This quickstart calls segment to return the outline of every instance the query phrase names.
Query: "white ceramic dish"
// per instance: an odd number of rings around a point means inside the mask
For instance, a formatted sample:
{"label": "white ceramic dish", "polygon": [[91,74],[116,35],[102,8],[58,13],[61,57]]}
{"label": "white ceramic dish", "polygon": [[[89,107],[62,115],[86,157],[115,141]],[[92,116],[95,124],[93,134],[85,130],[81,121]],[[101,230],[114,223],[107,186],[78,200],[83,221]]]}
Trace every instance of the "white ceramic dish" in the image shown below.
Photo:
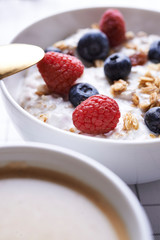
{"label": "white ceramic dish", "polygon": [[[20,73],[8,78],[1,82],[2,90],[7,110],[11,118],[19,131],[25,140],[29,140],[54,144],[73,149],[93,158],[106,166],[118,175],[125,181],[130,184],[135,183],[139,183],[156,180],[160,178],[160,163],[159,159],[160,151],[160,140],[156,139],[146,140],[145,142],[139,141],[108,140],[79,135],[64,131],[48,125],[38,120],[26,112],[17,104],[16,99],[17,93],[22,82],[25,72]],[[107,7],[102,7],[98,8],[89,8],[69,11],[52,16],[35,23],[27,28],[17,36],[15,38],[12,42],[34,44],[44,48],[57,41],[63,39],[74,32],[78,29],[88,27],[93,23],[98,22],[100,17]],[[142,30],[148,33],[160,34],[159,28],[157,27],[155,23],[160,21],[160,13],[152,11],[138,9],[117,7],[123,14],[126,20],[127,30],[132,30],[136,32]]]}
{"label": "white ceramic dish", "polygon": [[44,169],[48,169],[67,174],[74,178],[75,178],[99,191],[112,205],[117,210],[124,222],[126,226],[131,240],[135,240],[139,239],[144,240],[152,240],[152,233],[150,225],[145,213],[143,209],[140,205],[137,199],[128,187],[122,180],[109,170],[107,169],[97,162],[83,155],[73,151],[61,147],[44,144],[33,143],[29,143],[24,145],[16,145],[0,146],[0,168],[9,164],[21,163],[31,167],[39,167]]}

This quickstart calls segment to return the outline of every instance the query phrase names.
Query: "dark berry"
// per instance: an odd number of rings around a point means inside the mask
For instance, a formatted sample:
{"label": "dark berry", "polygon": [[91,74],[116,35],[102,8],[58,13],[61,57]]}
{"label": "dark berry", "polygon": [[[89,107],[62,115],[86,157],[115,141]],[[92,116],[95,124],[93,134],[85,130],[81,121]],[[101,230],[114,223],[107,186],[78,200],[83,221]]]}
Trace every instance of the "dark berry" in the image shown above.
{"label": "dark berry", "polygon": [[82,36],[78,43],[77,50],[79,55],[85,60],[89,62],[94,62],[92,61],[97,60],[101,59],[103,60],[107,57],[109,50],[109,44],[107,36],[103,33],[97,31],[97,32],[86,33],[86,34]]}
{"label": "dark berry", "polygon": [[116,53],[111,55],[105,60],[104,65],[104,70],[105,74],[109,79],[112,82],[116,80],[122,79],[125,80],[129,74],[131,70],[131,63],[130,58],[120,53]]}
{"label": "dark berry", "polygon": [[99,94],[96,88],[93,86],[87,83],[79,83],[77,84],[72,86],[69,93],[69,100],[75,107],[79,105],[81,102],[85,100],[91,96]]}
{"label": "dark berry", "polygon": [[152,132],[160,134],[160,107],[154,107],[150,109],[145,113],[144,119],[145,123],[147,126]]}
{"label": "dark berry", "polygon": [[155,63],[159,63],[160,61],[160,40],[158,41],[156,41],[151,44],[150,47],[148,54],[148,59],[153,62]]}
{"label": "dark berry", "polygon": [[51,46],[47,47],[44,51],[46,52],[44,53],[51,52],[57,52],[62,53],[62,51],[60,49],[53,46]]}

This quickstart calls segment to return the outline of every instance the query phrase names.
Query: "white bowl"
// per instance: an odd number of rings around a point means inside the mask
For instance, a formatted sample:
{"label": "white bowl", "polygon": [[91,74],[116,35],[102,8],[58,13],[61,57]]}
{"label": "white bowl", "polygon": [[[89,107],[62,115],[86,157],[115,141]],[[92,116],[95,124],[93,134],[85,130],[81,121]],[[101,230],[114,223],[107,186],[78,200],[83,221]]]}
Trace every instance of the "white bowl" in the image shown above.
{"label": "white bowl", "polygon": [[[111,140],[96,138],[80,135],[73,134],[48,125],[38,120],[22,109],[16,101],[17,92],[23,80],[24,72],[20,73],[1,81],[1,85],[7,110],[11,118],[19,131],[25,140],[35,141],[54,144],[69,148],[75,150],[93,158],[106,166],[118,175],[126,182],[130,184],[135,183],[139,183],[156,180],[160,178],[160,163],[159,159],[160,151],[160,140],[154,139],[143,141],[131,141]],[[85,28],[98,21],[103,12],[108,8],[106,7],[101,7],[99,8],[91,8],[74,10],[58,14],[41,20],[28,27],[15,38],[13,42],[34,44],[44,48],[55,42],[64,38],[74,32],[79,28]],[[129,8],[122,8],[118,7],[125,17],[128,30],[138,31],[141,30],[151,33],[160,34],[159,28],[157,27],[155,23],[160,21],[160,12]]]}
{"label": "white bowl", "polygon": [[33,143],[29,143],[24,145],[16,145],[0,146],[0,168],[9,164],[13,166],[18,163],[20,163],[24,166],[35,167],[39,167],[45,169],[53,170],[60,173],[66,174],[86,184],[99,192],[109,201],[121,217],[123,220],[127,230],[129,234],[130,240],[135,240],[139,239],[144,240],[152,240],[152,233],[151,229],[150,224],[143,209],[135,196],[125,183],[118,177],[108,169],[103,166],[97,162],[83,155],[68,149],[52,145],[44,144]]}

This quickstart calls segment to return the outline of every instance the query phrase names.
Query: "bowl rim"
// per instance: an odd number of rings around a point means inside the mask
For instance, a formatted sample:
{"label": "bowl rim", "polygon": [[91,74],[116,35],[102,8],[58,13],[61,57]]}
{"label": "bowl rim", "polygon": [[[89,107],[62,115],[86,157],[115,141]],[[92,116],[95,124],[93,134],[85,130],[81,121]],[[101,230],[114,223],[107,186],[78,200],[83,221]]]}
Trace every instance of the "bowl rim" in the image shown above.
{"label": "bowl rim", "polygon": [[89,157],[74,150],[59,146],[45,143],[31,142],[25,142],[21,143],[14,143],[0,144],[0,154],[2,150],[2,152],[9,151],[6,153],[12,152],[13,148],[16,152],[21,151],[18,153],[22,154],[25,150],[31,152],[32,150],[36,150],[37,152],[42,151],[47,151],[51,153],[56,153],[60,154],[65,157],[66,155],[70,157],[75,161],[82,163],[84,165],[88,166],[89,168],[94,170],[108,181],[110,185],[112,185],[118,193],[118,195],[119,195],[123,196],[129,207],[130,211],[133,215],[137,223],[137,224],[140,228],[140,234],[141,236],[146,238],[143,239],[152,240],[152,236],[153,234],[150,222],[145,211],[144,210],[137,198],[127,184],[119,177],[113,172],[109,169],[104,166],[100,163],[90,157]]}
{"label": "bowl rim", "polygon": [[[135,140],[137,139],[130,140],[116,139],[112,139],[102,138],[83,134],[74,134],[68,131],[63,130],[49,124],[43,122],[39,120],[35,117],[33,116],[21,107],[17,102],[10,94],[5,84],[5,80],[2,79],[0,82],[1,89],[4,94],[12,105],[27,118],[43,127],[48,129],[49,130],[53,131],[53,130],[62,134],[65,134],[69,136],[83,140],[87,140],[95,142],[104,143],[109,143],[123,145],[123,144],[132,145],[154,144],[156,142],[160,143],[160,138],[153,138],[149,139]],[[97,5],[99,6],[88,7],[72,8],[68,10],[64,11],[65,10],[59,11],[58,11],[54,14],[52,14],[46,17],[44,17],[30,24],[18,33],[11,41],[12,44],[18,36],[32,27],[37,24],[39,24],[45,20],[66,13],[78,12],[81,11],[94,9],[92,10],[99,9],[116,8],[121,10],[123,9],[127,11],[128,10],[133,9],[134,11],[138,10],[139,11],[144,11],[150,13],[155,13],[160,14],[160,11],[154,9],[149,10],[148,8],[134,7],[126,7],[115,5],[108,5],[104,6],[104,5],[101,6]]]}

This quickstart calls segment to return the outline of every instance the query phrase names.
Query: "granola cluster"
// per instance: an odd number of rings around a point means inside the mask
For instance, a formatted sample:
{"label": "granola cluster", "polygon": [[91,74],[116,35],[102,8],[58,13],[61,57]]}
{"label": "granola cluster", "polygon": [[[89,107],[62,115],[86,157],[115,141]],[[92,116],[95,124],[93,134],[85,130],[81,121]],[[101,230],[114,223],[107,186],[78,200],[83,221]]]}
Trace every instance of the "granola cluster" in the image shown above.
{"label": "granola cluster", "polygon": [[134,130],[132,129],[137,130],[138,130],[139,126],[139,123],[137,119],[134,115],[129,112],[129,113],[126,114],[123,119],[124,123],[123,128],[123,130],[129,131],[130,130]]}
{"label": "granola cluster", "polygon": [[139,88],[141,93],[148,94],[149,96],[149,102],[144,102],[139,105],[140,109],[145,112],[151,108],[154,107],[159,107],[160,105],[160,77],[154,77],[149,70],[144,76],[140,77]]}
{"label": "granola cluster", "polygon": [[111,87],[111,94],[114,96],[120,95],[121,93],[127,90],[128,83],[125,81],[121,79],[119,80],[114,82],[114,83]]}

